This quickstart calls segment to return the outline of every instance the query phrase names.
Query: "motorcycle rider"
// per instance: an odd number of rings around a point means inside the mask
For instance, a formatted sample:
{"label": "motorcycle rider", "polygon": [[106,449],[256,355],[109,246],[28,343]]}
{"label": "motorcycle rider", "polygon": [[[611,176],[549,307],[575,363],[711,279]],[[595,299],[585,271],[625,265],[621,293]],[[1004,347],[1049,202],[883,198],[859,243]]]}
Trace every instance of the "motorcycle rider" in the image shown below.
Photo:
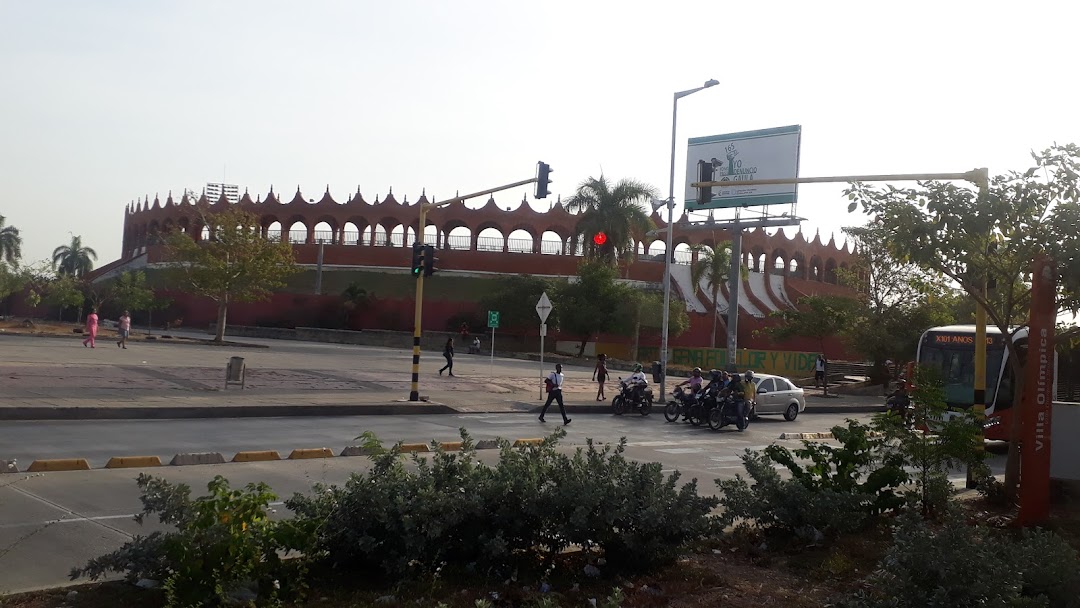
{"label": "motorcycle rider", "polygon": [[644,392],[648,385],[648,381],[643,371],[643,367],[640,363],[636,363],[633,369],[633,372],[627,381],[628,385],[632,388],[632,398],[637,401],[642,401],[644,398]]}
{"label": "motorcycle rider", "polygon": [[888,411],[896,411],[900,413],[904,412],[910,403],[910,397],[907,391],[906,379],[902,377],[898,379],[897,388],[888,397],[886,405]]}
{"label": "motorcycle rider", "polygon": [[[686,380],[677,386],[689,385],[690,391],[683,396],[683,406],[690,405],[695,400],[702,389],[703,380],[702,375],[702,371],[700,367],[695,367],[692,371],[691,376]],[[689,414],[687,410],[683,417],[683,420],[689,420]]]}
{"label": "motorcycle rider", "polygon": [[730,394],[738,402],[738,407],[739,415],[745,417],[747,414],[747,410],[749,401],[755,394],[756,386],[753,382],[753,371],[747,370],[743,376],[736,374],[731,374]]}

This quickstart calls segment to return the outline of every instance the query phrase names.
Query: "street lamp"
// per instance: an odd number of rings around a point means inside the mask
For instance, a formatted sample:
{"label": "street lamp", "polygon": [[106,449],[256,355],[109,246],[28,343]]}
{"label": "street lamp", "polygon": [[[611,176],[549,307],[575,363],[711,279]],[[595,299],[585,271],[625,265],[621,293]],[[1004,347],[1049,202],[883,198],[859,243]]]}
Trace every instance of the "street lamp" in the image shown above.
{"label": "street lamp", "polygon": [[669,184],[668,212],[664,275],[664,305],[662,315],[662,339],[660,355],[661,370],[660,395],[662,400],[666,398],[666,377],[669,329],[669,311],[671,291],[671,279],[670,275],[673,256],[672,246],[673,236],[674,190],[675,178],[676,128],[677,120],[677,104],[680,99],[720,83],[716,79],[709,79],[703,86],[683,91],[675,92],[673,98],[672,131]]}

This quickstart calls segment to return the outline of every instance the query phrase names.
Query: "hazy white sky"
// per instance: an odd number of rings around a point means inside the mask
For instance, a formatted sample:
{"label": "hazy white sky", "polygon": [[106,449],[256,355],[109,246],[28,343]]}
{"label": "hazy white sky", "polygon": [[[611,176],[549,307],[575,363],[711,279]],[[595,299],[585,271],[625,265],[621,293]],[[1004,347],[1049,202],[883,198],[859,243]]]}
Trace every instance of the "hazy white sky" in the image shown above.
{"label": "hazy white sky", "polygon": [[[45,258],[73,232],[98,251],[102,265],[119,255],[124,204],[138,197],[160,195],[224,178],[263,196],[270,185],[290,196],[299,184],[307,198],[318,198],[327,185],[340,202],[359,186],[368,201],[390,189],[414,201],[424,187],[438,198],[530,177],[539,158],[554,166],[553,193],[567,195],[587,176],[634,177],[667,191],[672,93],[717,77],[723,84],[680,101],[678,176],[682,176],[687,137],[794,124],[803,125],[801,172],[805,176],[859,173],[1025,169],[1028,149],[1080,139],[1076,100],[1075,45],[1080,3],[1073,1],[746,2],[452,1],[48,1],[0,0],[0,184],[0,214],[23,231],[25,261]],[[825,236],[863,218],[847,214],[837,186],[803,186],[798,213]],[[515,205],[531,187],[497,196],[499,203]]]}

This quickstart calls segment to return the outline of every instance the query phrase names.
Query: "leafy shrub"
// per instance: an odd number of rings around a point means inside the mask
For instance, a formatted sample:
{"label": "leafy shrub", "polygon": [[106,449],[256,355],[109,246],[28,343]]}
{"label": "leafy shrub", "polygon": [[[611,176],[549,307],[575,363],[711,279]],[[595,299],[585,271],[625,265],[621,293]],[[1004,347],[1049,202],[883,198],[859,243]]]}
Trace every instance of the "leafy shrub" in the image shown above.
{"label": "leafy shrub", "polygon": [[900,519],[895,535],[895,544],[888,551],[866,589],[836,604],[839,608],[960,608],[990,606],[1010,607],[1017,606],[1074,607],[1080,604],[1080,561],[1075,550],[1054,533],[1043,531],[1025,531],[1018,536],[986,528],[967,525],[961,515],[953,508],[946,513],[943,524],[930,526],[915,512],[905,513]]}
{"label": "leafy shrub", "polygon": [[177,530],[136,537],[116,551],[93,560],[71,572],[71,580],[83,577],[99,580],[110,572],[124,572],[131,582],[144,578],[162,581],[169,606],[224,605],[232,593],[253,585],[261,598],[299,594],[306,569],[304,559],[286,559],[291,553],[304,551],[309,532],[301,529],[296,522],[277,522],[268,520],[268,504],[277,498],[265,484],[248,484],[243,490],[233,490],[222,476],[217,476],[208,485],[209,495],[192,500],[190,488],[141,473],[136,481],[142,493],[143,511],[134,519],[141,524],[147,515],[156,514],[162,524],[174,526]]}
{"label": "leafy shrub", "polygon": [[557,452],[557,442],[565,433],[559,430],[540,445],[515,448],[501,441],[498,464],[489,467],[477,461],[473,441],[462,428],[462,451],[449,453],[437,448],[430,462],[414,454],[412,471],[401,461],[398,446],[372,456],[374,466],[367,474],[355,473],[343,487],[318,488],[313,496],[296,495],[286,503],[301,520],[313,522],[316,557],[338,568],[358,570],[376,569],[395,579],[434,573],[449,563],[473,572],[504,575],[519,568],[553,568],[556,555],[575,544],[605,557],[610,568],[634,569],[673,559],[679,546],[709,531],[709,513],[718,501],[698,496],[694,482],[678,487],[678,474],[664,477],[659,464],[641,464],[624,459],[625,443],[600,449],[591,443],[571,456]]}
{"label": "leafy shrub", "polygon": [[[722,492],[720,503],[725,509],[722,521],[726,526],[737,522],[756,527],[768,533],[792,534],[814,541],[819,534],[835,534],[853,532],[864,528],[874,517],[902,506],[905,502],[897,489],[909,480],[901,460],[894,455],[883,455],[883,440],[872,436],[870,427],[849,419],[846,426],[831,429],[840,446],[804,441],[801,449],[791,450],[774,444],[761,452],[747,451],[742,460],[753,485],[740,475],[731,480],[716,480]],[[773,463],[783,465],[791,475],[791,479],[783,479]],[[801,465],[800,459],[810,461]]]}

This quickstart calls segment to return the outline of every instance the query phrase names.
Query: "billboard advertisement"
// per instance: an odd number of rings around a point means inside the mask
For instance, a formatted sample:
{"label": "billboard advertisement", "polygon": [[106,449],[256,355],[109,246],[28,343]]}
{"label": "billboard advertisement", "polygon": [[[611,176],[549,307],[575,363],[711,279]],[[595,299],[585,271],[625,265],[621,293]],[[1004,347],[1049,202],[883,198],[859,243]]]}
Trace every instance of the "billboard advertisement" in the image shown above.
{"label": "billboard advertisement", "polygon": [[698,189],[691,187],[691,183],[700,181],[701,172],[711,173],[714,181],[743,181],[761,179],[798,178],[801,125],[703,137],[691,138],[688,145],[685,202],[687,211],[782,204],[795,204],[797,196],[797,184],[755,186],[713,187],[711,199],[703,204],[698,199]]}

